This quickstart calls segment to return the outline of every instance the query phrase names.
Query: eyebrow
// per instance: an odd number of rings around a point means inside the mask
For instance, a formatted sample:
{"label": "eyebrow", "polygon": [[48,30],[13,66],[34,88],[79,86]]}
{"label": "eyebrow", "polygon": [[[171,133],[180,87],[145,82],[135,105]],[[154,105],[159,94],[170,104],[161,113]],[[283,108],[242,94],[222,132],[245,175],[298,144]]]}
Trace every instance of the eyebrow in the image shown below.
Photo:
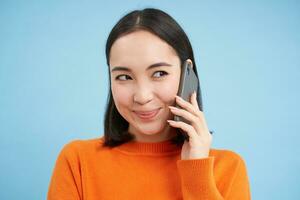
{"label": "eyebrow", "polygon": [[[158,62],[160,63],[151,64],[153,65],[148,66],[146,70],[149,70],[157,67],[164,66],[172,66],[171,64],[163,62]],[[131,72],[131,69],[128,68],[123,66],[115,66],[111,71],[111,72],[118,71],[126,71]]]}

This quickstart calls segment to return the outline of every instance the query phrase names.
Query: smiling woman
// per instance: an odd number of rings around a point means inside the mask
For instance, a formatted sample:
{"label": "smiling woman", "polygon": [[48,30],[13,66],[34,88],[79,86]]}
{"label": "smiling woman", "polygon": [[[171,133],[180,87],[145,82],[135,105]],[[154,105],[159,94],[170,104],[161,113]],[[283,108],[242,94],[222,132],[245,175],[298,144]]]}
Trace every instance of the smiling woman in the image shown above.
{"label": "smiling woman", "polygon": [[[200,87],[192,95],[190,101],[186,101],[177,96],[182,70],[182,63],[187,60],[193,64],[193,70],[197,77],[197,70],[191,45],[185,33],[176,21],[166,13],[157,9],[149,8],[133,11],[124,16],[113,28],[107,40],[106,51],[110,87],[104,124],[105,128],[103,137],[87,140],[72,141],[63,148],[57,160],[49,188],[48,199],[52,200],[57,199],[149,199],[208,199],[212,200],[231,199],[250,200],[250,190],[245,162],[240,155],[232,151],[211,149],[212,137],[207,125],[203,110]],[[175,114],[186,119],[189,123],[172,120]],[[185,140],[180,130],[187,133],[189,140]],[[176,102],[181,108],[173,107]]]}

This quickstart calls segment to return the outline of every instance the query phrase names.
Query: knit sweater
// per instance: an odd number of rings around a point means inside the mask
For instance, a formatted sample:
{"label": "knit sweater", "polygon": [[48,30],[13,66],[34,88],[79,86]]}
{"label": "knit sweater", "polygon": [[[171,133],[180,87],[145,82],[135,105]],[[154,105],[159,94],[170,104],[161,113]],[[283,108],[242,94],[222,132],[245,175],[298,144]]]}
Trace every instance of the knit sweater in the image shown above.
{"label": "knit sweater", "polygon": [[181,147],[175,145],[168,141],[153,143],[148,143],[133,141],[128,142],[116,147],[112,148],[102,146],[104,138],[100,138],[85,140],[75,140],[65,145],[58,156],[51,179],[48,192],[48,200],[120,200],[124,199],[133,200],[177,200],[181,199],[188,200],[219,200],[223,199],[230,200],[250,200],[250,190],[246,167],[244,160],[237,153],[228,150],[210,149],[209,157],[200,159],[181,160]]}

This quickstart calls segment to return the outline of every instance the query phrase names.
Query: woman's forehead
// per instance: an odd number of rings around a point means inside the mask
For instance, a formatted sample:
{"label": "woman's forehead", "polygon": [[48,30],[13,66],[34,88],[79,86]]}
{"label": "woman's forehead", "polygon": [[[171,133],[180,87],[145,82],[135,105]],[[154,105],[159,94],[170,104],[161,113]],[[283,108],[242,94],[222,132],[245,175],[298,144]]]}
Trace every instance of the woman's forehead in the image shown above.
{"label": "woman's forehead", "polygon": [[142,62],[149,65],[155,62],[163,62],[177,55],[174,49],[168,44],[157,36],[147,31],[142,30],[140,31],[132,32],[117,39],[112,46],[110,52],[110,64],[111,66],[123,64],[125,62],[129,63]]}

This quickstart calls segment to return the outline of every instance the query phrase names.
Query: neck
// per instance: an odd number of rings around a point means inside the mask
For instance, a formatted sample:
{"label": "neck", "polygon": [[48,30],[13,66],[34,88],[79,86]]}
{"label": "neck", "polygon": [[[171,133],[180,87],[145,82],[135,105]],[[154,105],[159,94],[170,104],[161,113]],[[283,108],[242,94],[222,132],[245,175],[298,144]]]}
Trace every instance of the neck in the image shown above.
{"label": "neck", "polygon": [[167,125],[163,131],[162,132],[148,135],[143,133],[141,133],[137,131],[131,130],[133,129],[129,127],[128,131],[135,136],[135,137],[134,141],[141,142],[151,143],[160,142],[164,141],[169,140],[176,135],[176,129]]}

